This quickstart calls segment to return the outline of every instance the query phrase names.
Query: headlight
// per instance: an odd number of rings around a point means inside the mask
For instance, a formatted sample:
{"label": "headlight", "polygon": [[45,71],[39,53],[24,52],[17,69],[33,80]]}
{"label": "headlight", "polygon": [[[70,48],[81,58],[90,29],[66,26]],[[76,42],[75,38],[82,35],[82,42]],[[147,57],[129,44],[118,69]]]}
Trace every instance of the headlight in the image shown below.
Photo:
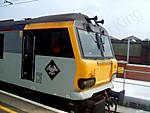
{"label": "headlight", "polygon": [[111,78],[111,82],[112,80],[113,82],[116,77],[116,73],[113,73]]}
{"label": "headlight", "polygon": [[86,89],[91,87],[94,86],[96,79],[94,78],[91,78],[87,79],[79,79],[78,81],[78,85],[80,89]]}

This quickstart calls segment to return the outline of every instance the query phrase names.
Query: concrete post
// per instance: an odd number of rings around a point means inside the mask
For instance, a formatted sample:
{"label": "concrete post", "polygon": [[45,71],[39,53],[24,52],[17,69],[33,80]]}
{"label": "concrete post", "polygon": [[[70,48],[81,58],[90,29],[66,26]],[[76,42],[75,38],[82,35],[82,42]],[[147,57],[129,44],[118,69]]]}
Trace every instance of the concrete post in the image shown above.
{"label": "concrete post", "polygon": [[128,39],[128,43],[127,50],[127,63],[129,63],[130,50],[130,39]]}

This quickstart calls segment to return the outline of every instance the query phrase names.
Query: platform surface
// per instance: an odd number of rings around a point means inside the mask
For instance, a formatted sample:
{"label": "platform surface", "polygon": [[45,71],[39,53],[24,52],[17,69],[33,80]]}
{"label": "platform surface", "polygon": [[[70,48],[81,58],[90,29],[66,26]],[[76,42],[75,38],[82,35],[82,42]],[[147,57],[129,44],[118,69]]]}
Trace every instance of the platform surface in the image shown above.
{"label": "platform surface", "polygon": [[113,81],[114,85],[114,89],[113,90],[118,92],[124,89],[125,90],[124,105],[131,106],[129,107],[139,108],[141,109],[150,111],[150,82],[147,82],[135,80],[126,79],[125,81],[125,85],[123,87],[124,79],[120,78],[116,78],[114,82]]}
{"label": "platform surface", "polygon": [[0,113],[28,113],[23,111],[22,110],[15,107],[7,104],[0,101]]}
{"label": "platform surface", "polygon": [[[150,101],[150,82],[147,82],[135,80],[126,79],[125,82],[125,96],[136,97],[134,98],[139,98],[143,99],[148,100]],[[125,81],[121,78],[116,78],[114,83],[114,90],[116,91],[123,90],[123,81]]]}
{"label": "platform surface", "polygon": [[11,113],[56,113],[56,112],[51,111],[35,105],[29,103],[13,97],[0,93],[0,106],[1,106],[5,107],[5,109],[1,109],[1,107],[0,108],[0,113],[9,113],[11,112],[8,112],[5,110],[8,109],[12,111]]}

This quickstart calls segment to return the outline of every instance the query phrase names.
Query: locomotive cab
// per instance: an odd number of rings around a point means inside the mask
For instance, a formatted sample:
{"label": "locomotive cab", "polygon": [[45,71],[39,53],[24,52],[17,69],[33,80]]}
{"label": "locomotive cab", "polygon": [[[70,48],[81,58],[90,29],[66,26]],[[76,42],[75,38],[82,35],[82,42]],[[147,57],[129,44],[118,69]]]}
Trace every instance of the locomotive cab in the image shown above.
{"label": "locomotive cab", "polygon": [[78,21],[76,21],[74,25],[75,32],[76,36],[78,52],[77,50],[74,50],[76,57],[75,56],[76,62],[76,73],[74,82],[77,92],[74,92],[72,93],[74,100],[75,98],[80,99],[86,99],[91,97],[96,93],[100,92],[106,89],[112,89],[113,87],[112,81],[116,76],[117,66],[117,62],[114,56],[114,55],[111,43],[107,31],[101,26],[96,26],[89,23],[90,24],[84,25],[86,24]]}

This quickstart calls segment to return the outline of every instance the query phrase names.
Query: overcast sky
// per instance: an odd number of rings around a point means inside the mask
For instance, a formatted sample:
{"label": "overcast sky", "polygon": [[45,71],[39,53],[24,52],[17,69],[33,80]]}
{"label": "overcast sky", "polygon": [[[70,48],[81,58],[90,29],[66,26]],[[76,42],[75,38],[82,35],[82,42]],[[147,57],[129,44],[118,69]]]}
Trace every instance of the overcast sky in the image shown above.
{"label": "overcast sky", "polygon": [[[146,39],[146,38],[150,39],[150,31],[149,33],[150,27],[150,0],[39,0],[34,2],[15,5],[11,5],[6,7],[0,7],[0,20],[12,19],[21,19],[29,17],[33,18],[36,17],[51,15],[55,14],[70,13],[74,12],[79,13],[79,12],[87,15],[91,17],[97,15],[99,19],[99,20],[103,18],[105,21],[104,27],[108,30],[109,34],[115,37],[120,39],[133,35],[141,39]],[[10,1],[14,1],[18,2],[23,1],[29,1],[27,0],[7,0]],[[0,3],[4,2],[4,0],[0,0]]]}

